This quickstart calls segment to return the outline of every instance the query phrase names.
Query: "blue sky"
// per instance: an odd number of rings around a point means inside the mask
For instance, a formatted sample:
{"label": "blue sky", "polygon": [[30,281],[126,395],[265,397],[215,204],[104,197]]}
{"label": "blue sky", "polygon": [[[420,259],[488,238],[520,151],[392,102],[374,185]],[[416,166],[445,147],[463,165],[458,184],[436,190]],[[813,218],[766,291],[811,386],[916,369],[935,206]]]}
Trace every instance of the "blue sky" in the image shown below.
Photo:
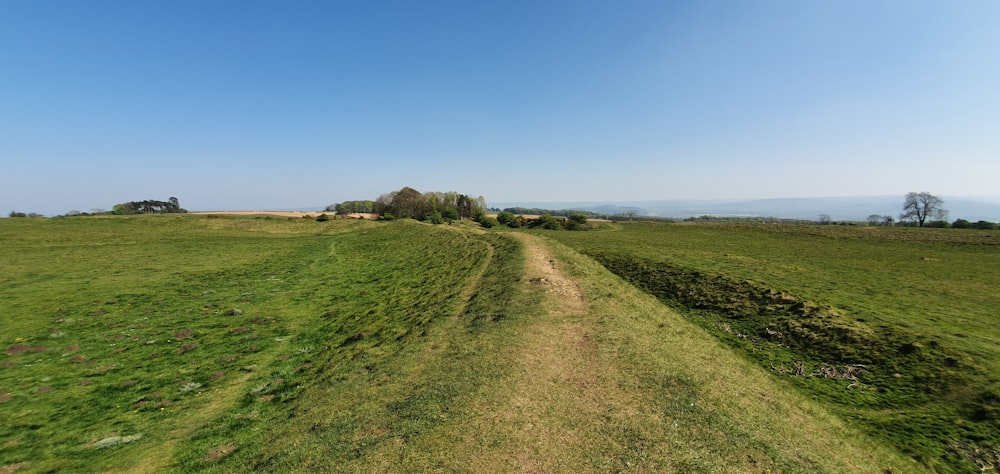
{"label": "blue sky", "polygon": [[1000,1],[587,1],[279,1],[0,0],[0,210],[52,214],[109,207],[118,202],[176,196],[191,210],[290,208],[369,198],[407,185],[422,191],[455,191],[486,196],[488,201],[626,201],[683,198],[747,198],[886,195],[926,190],[944,196],[1000,196]]}

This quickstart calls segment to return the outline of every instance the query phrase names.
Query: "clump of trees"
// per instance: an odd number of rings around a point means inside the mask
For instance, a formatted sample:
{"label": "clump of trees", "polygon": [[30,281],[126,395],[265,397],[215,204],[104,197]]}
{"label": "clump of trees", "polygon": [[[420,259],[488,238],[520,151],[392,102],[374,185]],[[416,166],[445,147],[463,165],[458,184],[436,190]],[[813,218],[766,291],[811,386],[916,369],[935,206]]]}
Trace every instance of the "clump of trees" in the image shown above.
{"label": "clump of trees", "polygon": [[14,218],[26,218],[45,217],[42,215],[37,213],[31,212],[33,213],[27,213],[15,211],[11,211],[9,214],[9,217]]}
{"label": "clump of trees", "polygon": [[890,227],[895,225],[895,219],[890,215],[886,215],[872,214],[867,217],[867,221],[869,225],[874,226],[888,226]]}
{"label": "clump of trees", "polygon": [[468,195],[452,192],[434,192],[422,193],[410,187],[403,187],[402,189],[381,195],[373,202],[372,209],[383,220],[388,220],[400,218],[409,218],[436,223],[443,223],[461,219],[472,219],[478,221],[485,216],[486,206],[485,199],[481,196],[474,198]]}
{"label": "clump of trees", "polygon": [[503,209],[503,212],[508,212],[519,215],[543,215],[547,214],[556,217],[569,217],[573,215],[580,214],[589,218],[608,217],[590,211],[566,209],[557,210],[537,208],[513,207]]}
{"label": "clump of trees", "polygon": [[998,230],[998,224],[984,220],[980,220],[976,222],[971,222],[964,219],[956,219],[951,225],[952,228],[967,229],[994,230]]}
{"label": "clump of trees", "polygon": [[345,201],[341,203],[333,204],[328,205],[324,210],[328,212],[335,212],[339,215],[342,215],[358,213],[375,213],[375,201],[369,200],[353,200],[351,201]]}
{"label": "clump of trees", "polygon": [[116,204],[112,209],[112,214],[119,215],[152,214],[159,213],[187,213],[188,211],[180,207],[177,197],[171,197],[166,201],[149,200],[139,201],[134,201]]}
{"label": "clump of trees", "polygon": [[544,213],[535,218],[530,218],[507,211],[503,211],[498,213],[495,220],[498,225],[504,225],[510,228],[519,228],[523,227],[535,229],[554,230],[585,230],[587,227],[588,219],[586,215],[582,213],[573,213],[567,217],[557,217],[547,213]]}
{"label": "clump of trees", "polygon": [[402,189],[381,195],[374,201],[349,201],[333,206],[339,212],[358,212],[370,203],[372,211],[382,220],[409,218],[436,224],[450,223],[457,220],[468,219],[477,222],[484,228],[491,228],[504,226],[510,228],[536,228],[554,230],[584,230],[588,221],[587,215],[582,212],[571,212],[565,217],[556,217],[546,212],[536,218],[531,218],[506,210],[498,212],[495,217],[487,214],[486,200],[481,196],[473,198],[469,195],[453,192],[432,192],[422,193],[410,187],[403,187]]}

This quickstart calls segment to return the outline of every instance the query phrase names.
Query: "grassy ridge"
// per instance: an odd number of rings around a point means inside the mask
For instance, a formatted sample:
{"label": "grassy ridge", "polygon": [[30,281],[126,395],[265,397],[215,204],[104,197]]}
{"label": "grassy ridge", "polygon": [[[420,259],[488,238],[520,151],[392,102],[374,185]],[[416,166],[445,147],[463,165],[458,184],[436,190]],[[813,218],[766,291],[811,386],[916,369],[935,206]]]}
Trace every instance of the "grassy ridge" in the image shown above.
{"label": "grassy ridge", "polygon": [[997,334],[993,321],[1000,302],[994,290],[1000,278],[996,236],[982,233],[943,233],[904,229],[850,229],[823,227],[730,225],[636,225],[609,227],[605,232],[552,234],[556,238],[595,257],[618,274],[692,315],[691,319],[808,392],[838,405],[841,412],[935,469],[960,472],[996,464],[999,444]]}
{"label": "grassy ridge", "polygon": [[445,457],[426,458],[427,444],[445,450],[433,433],[454,422],[451,415],[466,403],[483,379],[504,366],[486,363],[494,359],[481,351],[480,331],[519,307],[509,288],[519,280],[518,247],[506,239],[483,237],[401,221],[384,227],[336,238],[329,259],[317,263],[309,270],[311,282],[323,282],[320,287],[304,290],[303,300],[314,302],[313,316],[302,320],[297,338],[313,347],[305,377],[296,378],[294,365],[278,361],[265,369],[266,375],[252,384],[258,387],[242,397],[233,411],[222,414],[198,430],[174,467],[179,471],[202,470],[366,470],[375,465],[440,467]]}
{"label": "grassy ridge", "polygon": [[615,445],[616,462],[598,472],[619,471],[662,472],[923,472],[921,465],[902,457],[877,440],[866,437],[827,410],[825,404],[790,390],[698,327],[632,285],[610,275],[602,266],[566,247],[554,243],[555,257],[566,264],[567,272],[579,282],[589,304],[588,318],[594,320],[597,345],[602,359],[614,365],[608,385],[622,391],[609,397],[605,413],[600,414],[600,437],[607,438],[596,451]]}

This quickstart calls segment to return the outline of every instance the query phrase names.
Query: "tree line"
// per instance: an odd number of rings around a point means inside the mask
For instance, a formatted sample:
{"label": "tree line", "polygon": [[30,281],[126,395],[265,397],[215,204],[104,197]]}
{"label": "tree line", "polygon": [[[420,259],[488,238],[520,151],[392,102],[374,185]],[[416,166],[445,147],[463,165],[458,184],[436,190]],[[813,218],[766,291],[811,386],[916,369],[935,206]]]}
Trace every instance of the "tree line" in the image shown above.
{"label": "tree line", "polygon": [[486,209],[485,199],[481,196],[474,198],[468,195],[455,192],[432,192],[422,193],[410,187],[404,187],[399,190],[380,195],[373,203],[373,212],[378,214],[380,219],[387,220],[399,218],[409,218],[436,223],[442,223],[462,219],[469,219],[478,220],[485,215]]}
{"label": "tree line", "polygon": [[[927,192],[911,192],[904,195],[903,210],[897,217],[890,215],[872,214],[866,217],[867,225],[880,226],[925,227],[994,230],[1000,228],[1000,224],[983,220],[973,222],[960,218],[948,223],[948,211],[943,207],[944,201],[939,197]],[[821,214],[819,224],[831,224],[829,217]]]}
{"label": "tree line", "polygon": [[546,212],[535,218],[529,218],[523,215],[518,215],[506,210],[497,213],[496,218],[486,218],[492,220],[489,224],[483,223],[483,227],[491,227],[495,225],[502,225],[512,228],[528,228],[550,230],[585,230],[588,219],[587,215],[581,212],[574,212],[565,217],[561,216],[555,216]]}
{"label": "tree line", "polygon": [[343,215],[361,213],[369,214],[375,212],[375,201],[369,200],[354,200],[352,201],[345,201],[341,203],[331,204],[326,207],[323,211],[330,212],[334,212],[339,215]]}
{"label": "tree line", "polygon": [[576,211],[568,211],[565,216],[557,217],[547,212],[542,212],[538,218],[528,218],[522,215],[516,215],[508,210],[498,212],[495,217],[489,215],[485,198],[454,192],[430,192],[422,193],[411,187],[404,187],[399,190],[383,194],[373,201],[357,200],[347,201],[327,206],[326,211],[335,211],[339,216],[354,213],[373,213],[378,215],[379,220],[414,219],[435,224],[443,224],[464,219],[475,221],[485,228],[504,226],[511,228],[536,228],[554,230],[583,230],[587,222],[587,214]]}
{"label": "tree line", "polygon": [[486,202],[482,196],[474,197],[456,192],[432,192],[422,193],[411,187],[404,187],[399,190],[380,195],[376,200],[351,200],[327,206],[325,210],[335,212],[339,215],[358,213],[369,213],[376,214],[380,220],[388,220],[408,218],[435,223],[444,223],[462,219],[472,219],[478,221],[486,214]]}
{"label": "tree line", "polygon": [[188,211],[180,207],[177,197],[171,197],[166,201],[151,200],[137,201],[132,201],[123,203],[115,204],[112,209],[112,214],[119,215],[153,214],[156,213],[187,213]]}

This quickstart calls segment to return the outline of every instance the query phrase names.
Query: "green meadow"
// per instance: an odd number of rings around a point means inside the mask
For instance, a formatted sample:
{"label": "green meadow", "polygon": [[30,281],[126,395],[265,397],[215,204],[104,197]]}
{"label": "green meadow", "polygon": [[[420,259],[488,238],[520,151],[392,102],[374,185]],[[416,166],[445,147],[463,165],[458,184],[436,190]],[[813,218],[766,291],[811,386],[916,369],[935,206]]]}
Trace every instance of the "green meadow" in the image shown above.
{"label": "green meadow", "polygon": [[391,222],[167,215],[0,220],[0,471],[5,472],[525,472],[971,472],[997,465],[998,332],[995,328],[1000,259],[997,233],[896,229],[720,225],[616,224],[585,232],[484,231],[468,221],[436,226],[403,219]]}
{"label": "green meadow", "polygon": [[830,409],[935,470],[946,472],[972,472],[1000,465],[1000,330],[997,326],[1000,304],[1000,232],[933,229],[749,224],[729,224],[643,224],[608,226],[596,232],[550,234],[556,239],[600,261],[613,272],[659,298],[802,393],[825,402]]}

